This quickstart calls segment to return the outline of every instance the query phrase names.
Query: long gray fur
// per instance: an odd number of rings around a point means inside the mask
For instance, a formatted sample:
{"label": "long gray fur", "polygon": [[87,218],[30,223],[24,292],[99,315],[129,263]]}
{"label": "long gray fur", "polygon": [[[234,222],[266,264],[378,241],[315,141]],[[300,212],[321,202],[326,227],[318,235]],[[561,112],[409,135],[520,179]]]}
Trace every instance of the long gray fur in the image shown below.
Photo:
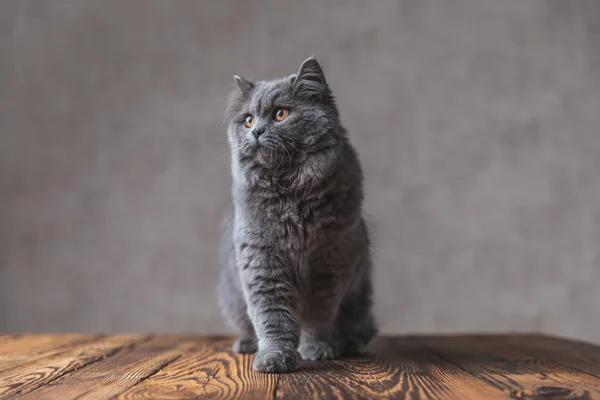
{"label": "long gray fur", "polygon": [[[232,174],[232,202],[223,220],[221,255],[222,270],[219,285],[220,304],[226,317],[241,333],[233,349],[244,354],[257,352],[253,365],[256,371],[280,373],[295,369],[298,353],[303,359],[318,360],[361,354],[377,331],[371,311],[372,297],[370,244],[367,229],[362,216],[363,176],[358,158],[340,121],[336,103],[319,64],[313,57],[302,64],[298,73],[279,80],[252,82],[235,75],[237,88],[231,95],[227,112]],[[290,110],[287,119],[278,123],[272,113],[280,106]],[[243,124],[246,114],[253,114],[256,122],[250,130]],[[253,132],[256,128],[264,132],[256,139]]]}

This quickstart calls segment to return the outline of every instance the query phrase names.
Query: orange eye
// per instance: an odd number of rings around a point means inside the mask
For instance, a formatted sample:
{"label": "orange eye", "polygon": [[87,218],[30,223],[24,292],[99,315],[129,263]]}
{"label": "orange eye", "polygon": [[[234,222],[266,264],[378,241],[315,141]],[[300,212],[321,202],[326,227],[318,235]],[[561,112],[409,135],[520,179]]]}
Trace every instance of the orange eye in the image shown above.
{"label": "orange eye", "polygon": [[274,119],[277,121],[281,121],[285,120],[288,116],[289,115],[289,111],[285,108],[278,108],[277,110],[276,108],[274,115]]}
{"label": "orange eye", "polygon": [[247,128],[251,128],[254,125],[255,121],[253,116],[249,114],[245,117],[244,124]]}

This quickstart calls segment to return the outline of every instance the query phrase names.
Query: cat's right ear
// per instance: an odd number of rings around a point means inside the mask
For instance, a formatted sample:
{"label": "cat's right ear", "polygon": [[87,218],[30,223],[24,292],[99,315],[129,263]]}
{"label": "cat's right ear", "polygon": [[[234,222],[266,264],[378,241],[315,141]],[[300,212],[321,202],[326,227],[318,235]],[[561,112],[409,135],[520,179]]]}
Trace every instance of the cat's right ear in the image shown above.
{"label": "cat's right ear", "polygon": [[250,81],[240,76],[236,75],[234,75],[234,80],[243,95],[245,96],[248,94],[254,89],[255,85]]}

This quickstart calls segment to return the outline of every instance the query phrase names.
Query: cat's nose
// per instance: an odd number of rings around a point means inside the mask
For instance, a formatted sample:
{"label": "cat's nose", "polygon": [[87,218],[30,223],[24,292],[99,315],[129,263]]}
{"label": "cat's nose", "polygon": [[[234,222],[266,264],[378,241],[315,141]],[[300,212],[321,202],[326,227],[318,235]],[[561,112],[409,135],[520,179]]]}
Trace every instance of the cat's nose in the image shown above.
{"label": "cat's nose", "polygon": [[257,139],[264,133],[265,129],[264,127],[260,127],[255,129],[254,129],[252,133],[255,138],[256,139]]}

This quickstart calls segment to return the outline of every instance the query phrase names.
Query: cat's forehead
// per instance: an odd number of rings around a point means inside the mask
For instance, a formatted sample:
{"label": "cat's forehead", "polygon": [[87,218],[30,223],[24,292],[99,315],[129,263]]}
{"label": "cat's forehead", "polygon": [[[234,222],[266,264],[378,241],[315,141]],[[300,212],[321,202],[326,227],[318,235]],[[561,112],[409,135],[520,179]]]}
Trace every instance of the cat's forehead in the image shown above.
{"label": "cat's forehead", "polygon": [[281,80],[265,81],[260,81],[256,83],[256,87],[253,91],[248,105],[250,109],[258,113],[263,113],[276,106],[281,105],[286,105],[293,100],[293,88],[290,79],[279,79]]}

